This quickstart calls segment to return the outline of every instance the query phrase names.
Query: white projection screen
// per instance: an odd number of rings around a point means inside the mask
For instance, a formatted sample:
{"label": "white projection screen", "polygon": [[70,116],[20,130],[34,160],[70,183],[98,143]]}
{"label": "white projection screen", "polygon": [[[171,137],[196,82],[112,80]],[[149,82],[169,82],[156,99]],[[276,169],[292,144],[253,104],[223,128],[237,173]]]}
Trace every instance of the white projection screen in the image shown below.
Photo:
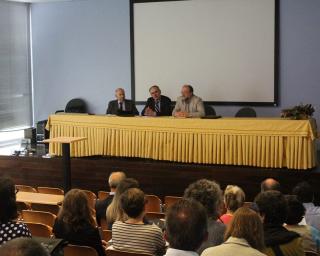
{"label": "white projection screen", "polygon": [[138,104],[144,102],[150,96],[148,90],[150,86],[156,84],[160,86],[163,94],[169,96],[174,102],[180,94],[181,86],[185,84],[191,84],[194,88],[195,94],[199,96],[206,102],[214,104],[273,105],[277,104],[277,0],[194,0],[160,1],[136,1],[132,2],[131,22],[132,64],[132,96]]}

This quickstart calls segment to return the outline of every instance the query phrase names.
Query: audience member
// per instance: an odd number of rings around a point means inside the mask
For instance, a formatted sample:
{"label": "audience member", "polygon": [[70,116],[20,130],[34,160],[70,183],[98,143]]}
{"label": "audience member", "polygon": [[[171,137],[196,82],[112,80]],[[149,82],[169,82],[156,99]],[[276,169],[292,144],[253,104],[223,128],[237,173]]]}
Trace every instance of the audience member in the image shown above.
{"label": "audience member", "polygon": [[106,199],[102,200],[97,200],[95,207],[96,213],[96,217],[97,223],[100,227],[101,225],[101,219],[106,220],[106,212],[107,208],[111,203],[113,199],[116,189],[119,183],[126,178],[126,176],[124,172],[112,172],[109,177],[108,183],[109,185],[110,191],[109,195]]}
{"label": "audience member", "polygon": [[272,178],[268,178],[266,179],[262,182],[261,183],[261,192],[269,191],[272,190],[280,191],[281,187],[280,188],[280,183],[276,180]]}
{"label": "audience member", "polygon": [[264,226],[264,233],[266,250],[263,252],[270,256],[278,255],[287,256],[297,256],[304,255],[304,251],[302,245],[302,241],[299,234],[295,232],[287,230],[283,225],[286,220],[288,211],[288,206],[285,198],[280,191],[271,190],[258,194],[255,201],[259,208],[260,214],[263,220]]}
{"label": "audience member", "polygon": [[224,193],[224,202],[227,212],[220,217],[220,220],[226,225],[232,220],[234,212],[239,208],[242,207],[245,201],[245,194],[243,190],[240,187],[232,185],[228,185],[225,190]]}
{"label": "audience member", "polygon": [[15,239],[8,242],[2,246],[0,248],[0,255],[3,256],[48,256],[50,255],[44,247],[39,243],[33,239],[29,238],[21,237],[16,239]]}
{"label": "audience member", "polygon": [[1,178],[0,181],[0,245],[6,242],[19,237],[31,237],[31,234],[27,227],[24,223],[17,221],[18,214],[17,210],[16,199],[16,191],[15,186],[12,180],[5,178]]}
{"label": "audience member", "polygon": [[166,253],[166,256],[194,256],[198,255],[196,252],[200,246],[207,238],[207,216],[205,208],[198,202],[192,199],[187,199],[183,198],[177,202],[169,208],[166,217],[166,225],[165,238],[169,243],[169,247]]}
{"label": "audience member", "polygon": [[88,199],[86,194],[82,190],[76,189],[72,189],[66,194],[60,211],[54,224],[53,231],[54,235],[59,238],[67,240],[71,244],[94,247],[93,248],[97,251],[99,256],[105,256],[105,250],[103,246],[98,228],[96,228],[95,222],[92,215],[92,211],[89,207]]}
{"label": "audience member", "polygon": [[222,192],[219,185],[216,182],[205,179],[201,179],[193,183],[185,190],[184,195],[185,198],[193,199],[201,203],[205,208],[207,214],[208,222],[208,239],[199,247],[198,251],[199,255],[204,249],[221,244],[223,241],[223,237],[225,229],[225,225],[217,220],[220,214],[220,210],[222,203]]}
{"label": "audience member", "polygon": [[124,212],[129,218],[125,221],[116,221],[112,227],[112,242],[113,248],[121,251],[125,251],[155,255],[163,255],[165,251],[165,243],[161,229],[154,224],[145,224],[143,220],[145,213],[144,209],[145,207],[145,195],[139,188],[130,188],[123,193],[120,198],[120,205]]}
{"label": "audience member", "polygon": [[297,232],[302,238],[302,243],[303,247],[306,252],[310,252],[319,253],[320,251],[320,231],[311,226],[307,225],[303,225],[299,224],[303,218],[305,213],[305,209],[302,203],[298,200],[296,196],[292,195],[288,195],[286,198],[288,205],[288,215],[285,227],[289,230]]}
{"label": "audience member", "polygon": [[259,215],[254,211],[250,209],[245,207],[241,207],[235,211],[234,215],[232,220],[228,226],[225,235],[225,242],[221,245],[209,248],[204,251],[201,256],[232,256],[236,255],[255,256],[259,256],[266,255],[261,252],[264,248],[263,224]]}
{"label": "audience member", "polygon": [[306,182],[302,182],[298,184],[297,184],[294,189],[293,188],[292,194],[297,196],[298,200],[302,202],[306,210],[305,217],[305,223],[319,230],[320,230],[320,207],[314,205],[313,203],[314,197],[314,193],[312,188],[310,184]]}

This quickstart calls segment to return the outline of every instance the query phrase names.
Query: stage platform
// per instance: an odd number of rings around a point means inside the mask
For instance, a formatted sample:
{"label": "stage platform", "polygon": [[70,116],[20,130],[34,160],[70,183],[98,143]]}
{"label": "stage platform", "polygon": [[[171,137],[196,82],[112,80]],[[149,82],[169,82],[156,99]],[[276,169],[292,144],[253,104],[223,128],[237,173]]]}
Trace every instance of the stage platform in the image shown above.
{"label": "stage platform", "polygon": [[[300,170],[302,171],[283,169],[255,168],[249,167],[194,164],[188,164],[132,158],[104,157],[86,157],[84,158],[72,158],[72,187],[91,190],[96,192],[100,190],[107,190],[107,180],[109,175],[112,171],[119,170],[126,172],[127,176],[137,179],[145,193],[158,195],[162,200],[165,195],[170,195],[181,196],[185,188],[191,183],[202,178],[213,179],[219,182],[222,188],[229,184],[235,184],[241,186],[247,194],[247,201],[251,201],[260,189],[260,182],[267,177],[273,177],[280,181],[284,193],[289,193],[294,185],[301,181],[305,180],[311,183],[316,193],[316,203],[320,204],[320,166],[310,170]],[[13,179],[16,184],[24,184],[34,186],[46,186],[63,187],[62,162],[62,157],[46,159],[39,156],[20,157],[12,156],[0,156],[0,176],[4,175]]]}

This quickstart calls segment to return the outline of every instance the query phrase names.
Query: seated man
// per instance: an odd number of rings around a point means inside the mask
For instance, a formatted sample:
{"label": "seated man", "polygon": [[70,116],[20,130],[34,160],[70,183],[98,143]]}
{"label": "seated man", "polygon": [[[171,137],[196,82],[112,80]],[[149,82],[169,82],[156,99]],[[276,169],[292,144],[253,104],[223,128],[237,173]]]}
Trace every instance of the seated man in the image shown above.
{"label": "seated man", "polygon": [[162,95],[161,96],[161,91],[159,87],[156,85],[154,85],[150,87],[149,91],[151,96],[147,101],[146,105],[142,111],[142,115],[147,116],[171,116],[172,112],[171,103],[171,99],[166,96]]}
{"label": "seated man", "polygon": [[203,102],[201,98],[194,95],[193,92],[193,87],[190,85],[184,85],[182,88],[181,92],[182,96],[178,97],[175,107],[172,113],[173,116],[178,117],[200,117],[205,116],[205,110]]}
{"label": "seated man", "polygon": [[98,226],[101,226],[101,221],[103,218],[106,222],[106,211],[108,207],[111,203],[114,197],[116,189],[119,183],[126,178],[126,177],[125,173],[121,172],[112,172],[109,177],[108,183],[109,185],[110,191],[109,195],[106,199],[102,200],[97,200],[96,203],[95,207],[96,213],[96,218]]}
{"label": "seated man", "polygon": [[110,101],[107,109],[106,114],[110,114],[117,115],[122,113],[120,112],[124,112],[130,114],[139,115],[139,113],[136,107],[134,102],[130,100],[125,99],[125,92],[123,88],[118,88],[115,90],[115,94],[116,100]]}
{"label": "seated man", "polygon": [[268,178],[264,180],[261,183],[261,192],[269,191],[271,190],[275,190],[280,191],[280,183],[276,180],[272,178]]}
{"label": "seated man", "polygon": [[166,217],[166,226],[165,237],[169,244],[169,248],[166,253],[166,256],[194,256],[198,255],[196,252],[204,241],[208,238],[207,225],[207,216],[205,208],[198,202],[194,200],[190,199],[182,199],[169,208]]}

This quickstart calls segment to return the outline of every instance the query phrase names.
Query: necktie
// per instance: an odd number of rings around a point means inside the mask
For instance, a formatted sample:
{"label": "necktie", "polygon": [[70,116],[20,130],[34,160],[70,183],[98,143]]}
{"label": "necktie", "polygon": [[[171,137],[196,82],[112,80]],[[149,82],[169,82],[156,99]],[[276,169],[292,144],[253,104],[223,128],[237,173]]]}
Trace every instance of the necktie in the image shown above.
{"label": "necktie", "polygon": [[120,102],[119,105],[119,109],[122,110],[123,110],[123,102]]}
{"label": "necktie", "polygon": [[156,101],[155,104],[155,112],[159,113],[160,112],[159,101]]}

